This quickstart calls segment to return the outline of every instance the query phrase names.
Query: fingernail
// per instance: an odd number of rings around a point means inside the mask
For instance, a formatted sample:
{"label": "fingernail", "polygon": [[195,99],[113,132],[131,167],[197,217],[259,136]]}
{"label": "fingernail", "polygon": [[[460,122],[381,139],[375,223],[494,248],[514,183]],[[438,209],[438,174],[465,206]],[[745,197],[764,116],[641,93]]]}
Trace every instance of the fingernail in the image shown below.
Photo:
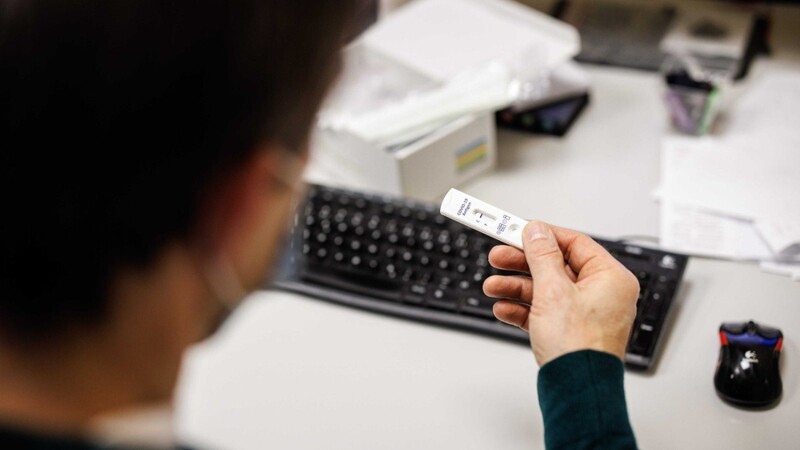
{"label": "fingernail", "polygon": [[532,241],[540,239],[547,239],[548,237],[546,230],[544,226],[541,222],[532,222],[528,225],[527,232],[527,240]]}

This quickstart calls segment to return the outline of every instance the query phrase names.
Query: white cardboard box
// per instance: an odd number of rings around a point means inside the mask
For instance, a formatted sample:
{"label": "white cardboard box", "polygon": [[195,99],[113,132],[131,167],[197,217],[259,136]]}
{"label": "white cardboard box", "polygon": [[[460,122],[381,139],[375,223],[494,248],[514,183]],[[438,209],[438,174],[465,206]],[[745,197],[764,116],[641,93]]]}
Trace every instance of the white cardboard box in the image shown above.
{"label": "white cardboard box", "polygon": [[[491,111],[477,115],[467,115],[448,122],[418,139],[399,148],[387,149],[340,128],[322,125],[322,118],[315,128],[311,142],[311,160],[305,176],[306,181],[428,201],[436,200],[450,189],[478,175],[494,168],[496,163],[495,117]],[[351,111],[368,111],[376,105],[401,99],[405,92],[413,93],[440,84],[414,70],[356,44],[345,51],[345,66],[339,80],[325,103],[321,116],[334,110],[333,116]]]}
{"label": "white cardboard box", "polygon": [[496,147],[494,115],[487,113],[477,116],[462,117],[442,127],[417,141],[398,150],[392,151],[376,147],[351,134],[326,130],[317,130],[312,143],[311,163],[306,174],[307,181],[429,201],[437,199],[449,189],[493,168],[496,163]]}

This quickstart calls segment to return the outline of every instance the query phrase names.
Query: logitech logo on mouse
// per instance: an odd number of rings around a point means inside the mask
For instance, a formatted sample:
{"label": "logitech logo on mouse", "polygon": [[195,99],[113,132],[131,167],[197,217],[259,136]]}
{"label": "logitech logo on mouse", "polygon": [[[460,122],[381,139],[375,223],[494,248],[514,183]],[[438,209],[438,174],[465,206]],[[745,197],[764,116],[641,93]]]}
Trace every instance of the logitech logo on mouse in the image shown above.
{"label": "logitech logo on mouse", "polygon": [[756,352],[752,350],[749,350],[745,352],[745,361],[756,364],[759,363]]}

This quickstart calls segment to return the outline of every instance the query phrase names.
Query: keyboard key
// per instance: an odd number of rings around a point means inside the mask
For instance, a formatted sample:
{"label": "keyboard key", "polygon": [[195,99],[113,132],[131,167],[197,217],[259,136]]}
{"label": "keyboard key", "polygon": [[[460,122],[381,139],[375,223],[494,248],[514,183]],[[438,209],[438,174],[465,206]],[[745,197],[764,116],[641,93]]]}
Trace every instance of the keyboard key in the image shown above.
{"label": "keyboard key", "polygon": [[669,296],[672,295],[674,288],[673,284],[669,282],[661,281],[659,279],[652,288],[653,292],[657,292],[665,296]]}
{"label": "keyboard key", "polygon": [[430,228],[426,227],[420,231],[419,235],[419,239],[423,241],[428,241],[432,239],[433,235]]}
{"label": "keyboard key", "polygon": [[422,305],[424,302],[428,294],[428,288],[426,284],[422,283],[408,283],[402,298],[403,302],[412,304],[417,305]]}
{"label": "keyboard key", "polygon": [[648,321],[653,322],[657,321],[661,314],[661,310],[663,306],[663,296],[659,293],[656,292],[651,295],[645,304],[642,313],[642,317]]}
{"label": "keyboard key", "polygon": [[633,341],[630,346],[635,352],[645,354],[645,355],[649,354],[653,343],[654,333],[655,330],[653,325],[645,323],[642,323],[634,334]]}
{"label": "keyboard key", "polygon": [[332,225],[330,220],[326,219],[321,219],[319,223],[319,227],[322,232],[325,233],[330,233],[332,230]]}
{"label": "keyboard key", "polygon": [[432,291],[432,295],[428,296],[427,304],[433,308],[454,311],[458,308],[458,302],[455,298],[448,296],[448,292],[443,289],[436,289]]}
{"label": "keyboard key", "polygon": [[[374,217],[371,217],[367,224],[367,229],[373,231],[370,236],[375,236],[374,231],[378,231],[377,229],[379,228],[380,224],[380,219],[376,216],[372,216]],[[380,232],[378,232],[377,237],[372,237],[376,240],[380,238]]]}
{"label": "keyboard key", "polygon": [[487,319],[495,319],[492,309],[495,300],[482,296],[470,296],[465,299],[461,306],[461,311],[466,314]]}
{"label": "keyboard key", "polygon": [[330,206],[326,204],[326,205],[321,206],[318,213],[318,217],[322,219],[326,219],[330,217],[332,212]]}
{"label": "keyboard key", "polygon": [[366,267],[371,271],[369,272],[375,273],[379,271],[380,269],[380,263],[377,259],[373,258],[367,258],[366,261]]}

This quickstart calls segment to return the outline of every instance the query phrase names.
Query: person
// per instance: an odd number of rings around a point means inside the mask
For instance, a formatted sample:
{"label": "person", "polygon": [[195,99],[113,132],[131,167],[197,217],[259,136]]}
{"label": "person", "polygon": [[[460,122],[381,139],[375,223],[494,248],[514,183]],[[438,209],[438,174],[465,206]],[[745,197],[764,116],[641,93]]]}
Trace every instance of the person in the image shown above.
{"label": "person", "polygon": [[[237,303],[269,276],[300,190],[299,181],[314,116],[339,69],[339,50],[351,32],[351,20],[360,2],[293,0],[0,0],[0,200],[5,214],[0,223],[0,448],[129,448],[125,439],[98,427],[104,417],[126,417],[125,411],[169,401],[174,391],[182,354],[187,347],[213,334]],[[533,352],[541,367],[538,383],[547,447],[636,446],[625,409],[621,358],[634,313],[638,285],[623,267],[583,234],[533,221],[526,229],[525,253],[504,246],[493,249],[489,258],[494,266],[531,272],[535,281],[518,277],[492,277],[484,283],[487,294],[500,298],[494,312],[500,319],[530,331]],[[136,447],[175,444],[135,441]]]}

